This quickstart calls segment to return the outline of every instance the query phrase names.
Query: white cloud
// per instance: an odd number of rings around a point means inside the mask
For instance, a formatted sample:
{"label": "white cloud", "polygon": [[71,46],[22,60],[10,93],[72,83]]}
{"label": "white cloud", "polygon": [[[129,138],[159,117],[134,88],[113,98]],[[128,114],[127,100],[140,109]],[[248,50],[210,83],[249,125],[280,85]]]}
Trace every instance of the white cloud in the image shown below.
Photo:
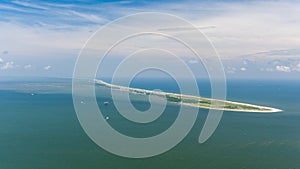
{"label": "white cloud", "polygon": [[[147,6],[141,6],[134,8],[137,12],[155,9],[161,11],[175,14],[183,17],[198,27],[209,27],[214,24],[213,29],[203,29],[203,31],[216,47],[221,57],[232,57],[265,51],[278,50],[283,49],[300,48],[299,42],[300,36],[300,24],[299,13],[300,3],[296,2],[270,1],[262,2],[256,1],[252,3],[245,2],[211,3],[207,4],[194,2],[192,3],[167,3],[163,5],[160,3],[152,3]],[[1,25],[0,30],[5,36],[0,41],[6,41],[5,46],[13,50],[28,51],[37,55],[37,50],[43,51],[57,51],[63,49],[80,49],[86,39],[91,35],[84,28],[89,30],[99,25],[88,26],[83,24],[77,25],[76,29],[63,32],[58,31],[54,32],[48,30],[54,25],[48,22],[43,29],[35,27],[26,27],[17,24],[7,25],[5,24]],[[57,7],[58,4],[51,5],[42,3],[32,3],[17,1],[13,1],[14,4],[42,9],[46,7],[53,15],[54,19],[61,22],[54,24],[56,28],[65,24],[71,26],[75,23],[69,23],[63,22],[65,17],[78,19],[81,21],[87,20],[97,24],[105,21],[106,12],[94,12],[106,7],[110,9],[109,15],[113,18],[133,13],[128,9],[121,6],[110,4],[104,4],[100,7],[96,5],[88,6],[89,5],[76,6],[85,9],[92,9],[87,12],[75,10],[76,5],[62,9]],[[189,12],[192,6],[194,12]],[[64,6],[70,6],[67,4],[60,4]],[[179,29],[175,27],[166,29]],[[141,20],[137,22],[147,22]],[[17,45],[19,49],[14,49]],[[168,6],[168,8],[162,7],[163,6]],[[19,37],[23,37],[21,41]],[[21,19],[25,18],[22,15]],[[15,45],[16,41],[19,44]],[[98,14],[103,13],[103,15]]]}
{"label": "white cloud", "polygon": [[189,60],[188,63],[191,64],[195,64],[199,62],[196,60]]}
{"label": "white cloud", "polygon": [[26,7],[32,8],[41,9],[45,10],[49,8],[43,7],[45,6],[38,5],[31,3],[24,2],[20,1],[11,1],[15,4],[20,5]]}
{"label": "white cloud", "polygon": [[105,19],[93,14],[88,14],[74,11],[70,11],[70,13],[77,16],[92,22],[97,23],[101,23],[106,21]]}
{"label": "white cloud", "polygon": [[24,69],[29,69],[33,66],[30,64],[26,65],[25,64]]}
{"label": "white cloud", "polygon": [[48,65],[49,66],[45,66],[44,69],[45,70],[50,70],[52,67]]}
{"label": "white cloud", "polygon": [[1,57],[0,59],[0,63],[3,63],[4,61]]}
{"label": "white cloud", "polygon": [[[222,59],[229,57],[229,59],[241,59],[242,56],[253,54],[253,62],[243,61],[240,65],[230,64],[238,69],[225,69],[229,73],[234,73],[238,71],[247,71],[252,72],[253,69],[263,67],[261,71],[272,72],[279,71],[283,72],[300,71],[300,65],[297,65],[298,62],[290,63],[282,62],[269,65],[261,65],[262,60],[272,57],[273,60],[280,59],[286,61],[292,58],[300,58],[300,21],[299,14],[300,2],[294,1],[266,1],[242,2],[236,1],[203,3],[194,1],[191,3],[178,2],[158,3],[151,3],[130,8],[110,3],[101,3],[101,5],[83,5],[54,3],[52,4],[39,2],[35,3],[17,0],[0,6],[0,10],[22,11],[22,14],[11,15],[9,14],[4,14],[3,19],[0,23],[0,42],[5,42],[1,48],[9,51],[11,56],[16,57],[28,57],[25,63],[17,62],[23,65],[31,62],[29,57],[71,56],[77,53],[91,34],[89,30],[95,30],[109,19],[110,20],[132,13],[132,9],[134,8],[134,12],[154,10],[160,12],[165,12],[177,15],[186,19],[202,31],[215,46]],[[157,28],[161,31],[166,31],[179,33],[186,33],[190,29],[176,25],[175,27]],[[157,42],[161,48],[171,48],[176,50],[181,48],[172,48],[169,42],[158,39]],[[124,53],[128,49],[120,48],[120,55]],[[190,39],[192,43],[192,38],[198,38],[191,32]],[[137,23],[143,23],[148,22],[145,20],[138,20]],[[42,68],[46,70],[51,69],[51,65]],[[189,64],[197,63],[192,60],[188,60]],[[160,22],[160,18],[156,18],[157,21]],[[142,30],[139,27],[134,29]],[[192,44],[193,47],[199,44]],[[46,19],[44,16],[50,16]],[[190,11],[192,6],[193,12]]]}
{"label": "white cloud", "polygon": [[[216,28],[211,30],[203,31],[214,44],[221,56],[226,57],[233,57],[241,55],[266,51],[286,49],[293,49],[291,48],[299,49],[300,47],[299,43],[300,33],[300,19],[296,17],[299,16],[300,3],[296,2],[296,3],[288,1],[287,2],[281,1],[266,1],[262,2],[256,1],[252,3],[224,3],[217,5],[215,9],[220,11],[221,15],[212,15],[205,18],[201,18],[193,23],[198,22],[197,25],[216,25]],[[287,43],[282,44],[282,40],[286,40]]]}
{"label": "white cloud", "polygon": [[241,71],[245,71],[248,70],[244,67],[240,68]]}
{"label": "white cloud", "polygon": [[15,67],[14,62],[7,62],[2,66],[0,68],[1,70],[5,70],[14,68]]}
{"label": "white cloud", "polygon": [[289,66],[285,66],[281,65],[282,66],[276,66],[276,70],[282,72],[291,72],[291,68]]}
{"label": "white cloud", "polygon": [[227,73],[230,74],[235,74],[237,69],[234,67],[229,67],[231,66],[227,67]]}
{"label": "white cloud", "polygon": [[24,26],[24,25],[5,22],[0,22],[0,30],[1,34],[0,38],[0,42],[5,42],[7,43],[1,44],[1,48],[7,49],[13,55],[22,57],[26,56],[34,57],[42,55],[45,57],[45,54],[49,55],[50,54],[53,56],[56,51],[61,54],[69,54],[74,52],[74,48],[80,50],[87,39],[90,35],[89,30],[94,29],[94,27],[79,28],[76,30],[52,30],[47,27]]}
{"label": "white cloud", "polygon": [[9,10],[11,10],[21,12],[30,12],[30,10],[27,10],[19,8],[13,7],[14,6],[0,4],[0,9]]}
{"label": "white cloud", "polygon": [[295,71],[299,71],[300,73],[300,63],[299,63],[292,69]]}

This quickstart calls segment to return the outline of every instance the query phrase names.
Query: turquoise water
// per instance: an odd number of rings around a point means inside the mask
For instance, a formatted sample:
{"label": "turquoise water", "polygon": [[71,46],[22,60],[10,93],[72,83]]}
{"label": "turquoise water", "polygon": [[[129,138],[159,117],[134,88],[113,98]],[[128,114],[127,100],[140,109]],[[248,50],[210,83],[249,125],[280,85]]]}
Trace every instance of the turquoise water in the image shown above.
{"label": "turquoise water", "polygon": [[[280,108],[285,112],[272,114],[244,113],[225,112],[218,128],[212,137],[202,145],[197,142],[200,131],[207,114],[207,110],[200,110],[197,121],[192,130],[184,140],[173,149],[161,155],[145,159],[129,159],[116,156],[105,151],[92,142],[82,129],[77,119],[74,111],[70,89],[70,80],[58,79],[40,79],[23,81],[13,80],[0,82],[0,168],[7,169],[33,169],[38,168],[47,169],[66,168],[75,169],[80,168],[127,169],[153,168],[162,169],[193,169],[197,168],[212,169],[239,169],[243,168],[252,169],[285,169],[300,168],[300,103],[300,81],[272,81],[254,80],[250,81],[234,80],[229,80],[227,88],[228,100],[246,102]],[[142,137],[154,135],[163,131],[170,126],[177,116],[178,106],[168,106],[164,114],[156,122],[141,126],[123,119],[116,111],[112,105],[103,107],[104,116],[110,115],[109,123],[120,132],[135,136]],[[149,89],[159,88],[169,92],[177,92],[178,88],[172,80],[143,80],[134,81],[132,86]],[[201,80],[200,93],[204,96],[210,96],[208,82]],[[132,103],[139,109],[147,109],[150,104],[143,102]],[[100,103],[110,98],[98,97]]]}

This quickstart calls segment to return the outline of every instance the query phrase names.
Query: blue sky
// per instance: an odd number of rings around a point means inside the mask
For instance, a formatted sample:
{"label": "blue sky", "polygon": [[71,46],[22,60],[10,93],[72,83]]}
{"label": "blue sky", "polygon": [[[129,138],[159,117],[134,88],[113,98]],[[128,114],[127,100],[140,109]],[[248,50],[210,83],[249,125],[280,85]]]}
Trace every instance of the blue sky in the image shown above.
{"label": "blue sky", "polygon": [[[100,27],[120,17],[139,12],[164,12],[177,15],[188,20],[200,29],[211,41],[215,46],[224,64],[225,71],[228,77],[237,78],[273,78],[277,79],[292,78],[300,78],[300,3],[295,1],[172,1],[100,1],[0,1],[0,76],[50,76],[71,77],[76,59],[80,50],[88,38]],[[186,61],[196,68],[199,63]]]}

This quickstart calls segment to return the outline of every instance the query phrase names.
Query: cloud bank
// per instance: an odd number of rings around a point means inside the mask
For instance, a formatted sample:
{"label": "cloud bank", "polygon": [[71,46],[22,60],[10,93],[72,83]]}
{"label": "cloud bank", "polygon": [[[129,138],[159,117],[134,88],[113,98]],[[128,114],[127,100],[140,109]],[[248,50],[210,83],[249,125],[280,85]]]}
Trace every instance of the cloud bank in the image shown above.
{"label": "cloud bank", "polygon": [[[1,51],[10,51],[2,54],[0,60],[1,70],[11,69],[15,67],[15,63],[23,66],[25,70],[31,68],[33,64],[27,65],[26,63],[32,63],[36,60],[41,60],[35,64],[44,65],[43,60],[58,60],[50,65],[61,64],[61,59],[71,57],[76,58],[79,51],[86,41],[98,28],[115,19],[122,16],[139,12],[152,11],[169,13],[177,15],[186,19],[192,23],[212,41],[224,63],[228,74],[251,73],[255,76],[260,74],[260,72],[283,72],[287,73],[300,72],[300,10],[300,2],[296,1],[231,1],[227,2],[219,1],[202,2],[194,1],[184,2],[178,1],[168,2],[148,1],[136,2],[138,1],[116,2],[98,2],[86,3],[82,2],[70,3],[61,3],[38,1],[5,1],[0,3],[1,18],[0,19],[0,33]],[[161,30],[175,32],[190,31],[185,27],[177,27],[175,28],[161,28]],[[12,57],[13,61],[4,63],[4,55]],[[64,69],[69,69],[72,73],[73,66],[71,64]],[[161,41],[159,41],[162,47],[170,45]],[[119,50],[120,56],[126,48]],[[197,64],[191,60],[189,64]],[[47,67],[42,68],[46,70],[52,69]]]}

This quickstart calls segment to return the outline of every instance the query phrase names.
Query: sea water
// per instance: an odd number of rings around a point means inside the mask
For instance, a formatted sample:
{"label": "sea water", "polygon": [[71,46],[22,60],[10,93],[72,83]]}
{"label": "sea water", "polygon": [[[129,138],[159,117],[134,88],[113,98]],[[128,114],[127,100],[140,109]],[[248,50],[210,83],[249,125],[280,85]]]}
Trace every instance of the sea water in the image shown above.
{"label": "sea water", "polygon": [[[80,126],[74,110],[71,91],[71,79],[23,79],[21,80],[1,80],[0,88],[0,168],[7,169],[26,168],[61,169],[93,168],[114,169],[154,169],[197,169],[201,168],[208,169],[239,169],[243,168],[256,169],[283,169],[300,168],[299,156],[300,152],[300,82],[293,80],[284,81],[270,80],[228,80],[227,87],[227,100],[243,102],[279,108],[284,112],[271,114],[228,112],[224,112],[222,119],[217,129],[211,138],[203,144],[198,144],[198,138],[208,111],[200,108],[197,120],[191,131],[181,143],[166,153],[154,157],[143,159],[131,159],[116,156],[104,150],[91,141]],[[178,105],[168,105],[162,116],[155,121],[144,125],[136,124],[125,119],[116,110],[109,98],[101,95],[97,98],[104,117],[109,117],[108,121],[111,126],[120,132],[135,137],[149,137],[162,132],[172,125],[178,114]],[[130,87],[135,87],[147,89],[160,89],[167,92],[178,92],[179,88],[173,80],[151,79],[134,80]],[[199,80],[201,96],[210,97],[209,83],[204,80]],[[146,110],[149,106],[149,102],[133,101],[133,105],[140,110]],[[103,105],[104,101],[109,101],[108,105]]]}

